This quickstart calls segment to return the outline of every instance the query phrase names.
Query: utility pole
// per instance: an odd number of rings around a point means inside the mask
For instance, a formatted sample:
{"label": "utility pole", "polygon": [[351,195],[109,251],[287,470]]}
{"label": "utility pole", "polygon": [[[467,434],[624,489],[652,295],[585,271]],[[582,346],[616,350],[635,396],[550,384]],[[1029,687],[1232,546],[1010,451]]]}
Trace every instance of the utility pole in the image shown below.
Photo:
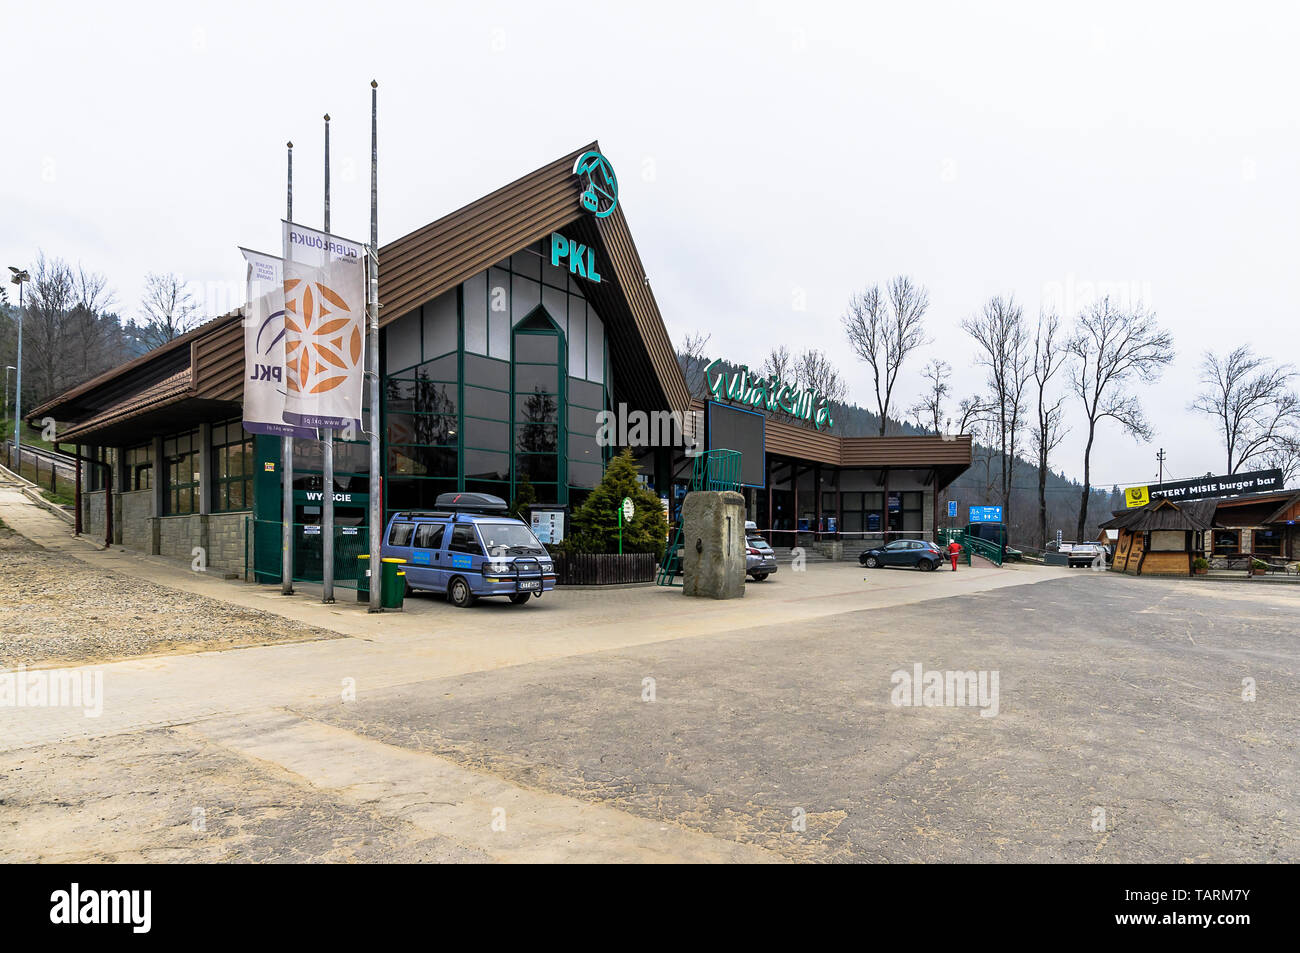
{"label": "utility pole", "polygon": [[372,80],[371,191],[368,339],[366,357],[369,368],[370,436],[368,531],[371,573],[368,612],[382,612],[380,590],[382,579],[381,567],[382,513],[382,476],[380,454],[380,433],[379,328],[377,194],[377,81]]}
{"label": "utility pole", "polygon": [[12,276],[11,281],[19,286],[20,306],[18,318],[15,399],[14,426],[13,439],[17,471],[21,472],[21,403],[23,322],[25,309],[24,286],[30,279],[29,272],[10,265]]}
{"label": "utility pole", "polygon": [[1166,453],[1163,448],[1160,448],[1157,453],[1157,457],[1159,468],[1158,484],[1163,484],[1163,465],[1166,458]]}
{"label": "utility pole", "polygon": [[[281,437],[282,451],[281,469],[282,489],[282,552],[281,591],[284,596],[294,594],[293,581],[293,473],[294,439],[292,435]],[[292,222],[292,153],[293,145],[291,141],[287,143],[287,171],[286,220]]]}
{"label": "utility pole", "polygon": [[[331,426],[322,429],[323,459],[322,531],[321,535],[322,555],[322,603],[334,603],[334,531],[335,520],[334,497],[334,431]],[[325,124],[324,159],[324,232],[330,234],[330,117],[328,113],[324,115]]]}

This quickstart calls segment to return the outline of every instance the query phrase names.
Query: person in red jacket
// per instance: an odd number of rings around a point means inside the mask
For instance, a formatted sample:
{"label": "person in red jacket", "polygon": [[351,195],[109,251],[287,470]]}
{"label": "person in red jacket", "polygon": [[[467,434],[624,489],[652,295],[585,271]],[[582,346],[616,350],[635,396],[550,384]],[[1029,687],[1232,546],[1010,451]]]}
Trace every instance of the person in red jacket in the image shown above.
{"label": "person in red jacket", "polygon": [[958,557],[961,552],[962,546],[954,540],[949,543],[947,550],[949,557],[950,555],[952,566],[952,571],[956,572]]}

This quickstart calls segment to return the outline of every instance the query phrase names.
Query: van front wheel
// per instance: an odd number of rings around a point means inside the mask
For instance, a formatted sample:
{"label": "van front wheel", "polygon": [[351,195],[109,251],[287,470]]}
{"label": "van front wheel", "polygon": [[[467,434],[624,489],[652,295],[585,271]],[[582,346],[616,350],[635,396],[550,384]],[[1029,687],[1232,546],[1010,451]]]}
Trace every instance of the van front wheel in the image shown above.
{"label": "van front wheel", "polygon": [[530,594],[526,592],[509,595],[509,599],[512,604],[519,605],[526,604],[530,598]]}
{"label": "van front wheel", "polygon": [[451,582],[448,591],[448,600],[457,607],[464,608],[472,606],[476,600],[465,579],[458,577]]}

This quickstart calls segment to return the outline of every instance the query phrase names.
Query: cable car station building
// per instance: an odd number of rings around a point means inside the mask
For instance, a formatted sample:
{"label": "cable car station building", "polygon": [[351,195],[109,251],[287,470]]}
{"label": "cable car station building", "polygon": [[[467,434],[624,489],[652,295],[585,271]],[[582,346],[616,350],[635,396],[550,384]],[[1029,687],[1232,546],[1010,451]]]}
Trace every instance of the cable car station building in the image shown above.
{"label": "cable car station building", "polygon": [[[619,441],[601,440],[601,418],[637,412],[704,420],[703,445],[726,447],[728,402],[690,394],[613,186],[615,204],[594,210],[577,160],[600,153],[595,142],[379,249],[382,483],[370,487],[366,436],[335,440],[336,578],[354,579],[356,552],[365,552],[368,494],[382,492],[383,512],[431,507],[440,492],[477,490],[511,500],[527,480],[540,508],[573,511],[598,482]],[[79,455],[77,531],[137,551],[192,561],[201,550],[208,570],[269,582],[280,578],[281,437],[247,434],[241,425],[245,351],[242,309],[214,320],[30,410],[29,421],[56,420],[59,449]],[[971,464],[970,437],[843,437],[749,407],[735,413],[755,414],[744,448],[748,515],[780,545],[835,540],[845,533],[932,535],[942,490]],[[323,493],[321,443],[294,441],[295,578],[320,580],[320,525]],[[644,481],[674,506],[685,492],[693,459],[685,445],[633,446]]]}

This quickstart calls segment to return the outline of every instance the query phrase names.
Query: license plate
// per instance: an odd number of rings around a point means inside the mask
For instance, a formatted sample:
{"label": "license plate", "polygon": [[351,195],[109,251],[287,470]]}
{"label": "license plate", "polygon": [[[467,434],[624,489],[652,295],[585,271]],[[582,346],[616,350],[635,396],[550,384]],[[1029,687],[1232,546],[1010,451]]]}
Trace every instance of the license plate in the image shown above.
{"label": "license plate", "polygon": [[518,590],[539,590],[541,587],[541,580],[520,580],[517,584]]}

